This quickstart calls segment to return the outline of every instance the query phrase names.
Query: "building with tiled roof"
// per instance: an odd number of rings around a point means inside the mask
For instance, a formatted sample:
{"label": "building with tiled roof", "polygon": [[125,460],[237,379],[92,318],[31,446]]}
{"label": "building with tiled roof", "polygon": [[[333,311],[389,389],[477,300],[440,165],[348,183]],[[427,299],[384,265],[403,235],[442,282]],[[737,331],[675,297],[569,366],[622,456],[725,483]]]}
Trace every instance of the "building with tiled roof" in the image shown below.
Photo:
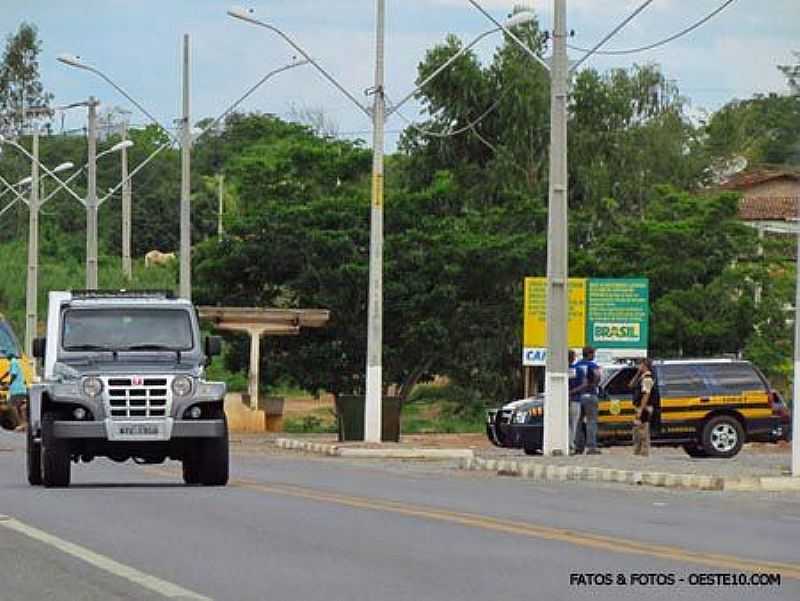
{"label": "building with tiled roof", "polygon": [[739,218],[762,231],[770,231],[784,233],[796,233],[798,225],[797,220],[800,216],[800,170],[775,167],[764,167],[740,172],[732,176],[720,186],[722,189],[739,191],[743,194],[739,206]]}

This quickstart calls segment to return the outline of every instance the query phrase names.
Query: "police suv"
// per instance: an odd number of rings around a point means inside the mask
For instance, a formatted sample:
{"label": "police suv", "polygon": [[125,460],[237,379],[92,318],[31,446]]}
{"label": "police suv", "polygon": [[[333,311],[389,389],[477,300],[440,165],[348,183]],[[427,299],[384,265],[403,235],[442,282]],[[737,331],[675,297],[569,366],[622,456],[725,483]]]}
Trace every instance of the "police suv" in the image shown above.
{"label": "police suv", "polygon": [[[773,390],[761,372],[748,361],[725,359],[679,359],[654,361],[655,388],[652,394],[651,444],[663,446],[681,446],[690,457],[734,457],[746,442],[776,442],[790,439],[791,421],[789,411],[777,391]],[[635,366],[615,366],[612,370],[605,367],[600,389],[598,427],[598,443],[602,446],[631,444],[634,413],[630,383],[636,371]],[[544,403],[542,394],[487,413],[487,435],[495,445],[525,449],[526,454],[537,454],[542,450]]]}
{"label": "police suv", "polygon": [[223,408],[226,384],[204,380],[205,368],[221,350],[221,338],[212,335],[201,341],[198,316],[189,300],[175,299],[171,293],[158,291],[100,291],[60,292],[49,292],[47,337],[34,340],[34,355],[44,361],[43,379],[30,388],[30,423],[27,436],[27,476],[30,484],[49,487],[70,485],[71,462],[89,462],[99,455],[120,462],[131,459],[140,464],[162,463],[167,458],[183,461],[183,479],[187,484],[226,485],[229,471],[228,429]]}

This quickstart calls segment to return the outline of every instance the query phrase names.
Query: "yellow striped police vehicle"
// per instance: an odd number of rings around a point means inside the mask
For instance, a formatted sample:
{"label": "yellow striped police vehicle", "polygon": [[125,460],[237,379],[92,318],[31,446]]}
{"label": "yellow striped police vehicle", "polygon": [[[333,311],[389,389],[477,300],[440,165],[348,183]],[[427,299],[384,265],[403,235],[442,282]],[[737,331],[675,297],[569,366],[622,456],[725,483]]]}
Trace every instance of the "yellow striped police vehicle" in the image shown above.
{"label": "yellow striped police vehicle", "polygon": [[[790,413],[780,396],[757,368],[748,361],[725,359],[676,359],[653,361],[655,386],[650,402],[653,408],[651,423],[651,444],[663,446],[681,446],[691,457],[734,457],[746,442],[776,442],[790,439]],[[598,428],[599,446],[630,444],[635,411],[632,401],[631,381],[636,373],[636,366],[624,366],[603,381],[600,391]],[[543,399],[539,397],[516,407],[509,419],[503,446],[522,447],[528,455],[541,452],[543,429]]]}

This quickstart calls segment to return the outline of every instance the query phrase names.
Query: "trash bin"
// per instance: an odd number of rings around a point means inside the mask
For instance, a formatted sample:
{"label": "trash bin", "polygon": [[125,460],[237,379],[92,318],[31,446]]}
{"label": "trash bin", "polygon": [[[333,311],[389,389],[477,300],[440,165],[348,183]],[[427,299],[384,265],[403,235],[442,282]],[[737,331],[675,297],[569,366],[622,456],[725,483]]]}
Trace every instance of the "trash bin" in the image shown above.
{"label": "trash bin", "polygon": [[[337,395],[335,401],[338,429],[338,441],[362,441],[364,437],[364,426],[365,396],[359,395]],[[385,442],[399,442],[400,430],[400,416],[403,402],[397,397],[383,397],[382,402],[382,423],[381,440]]]}

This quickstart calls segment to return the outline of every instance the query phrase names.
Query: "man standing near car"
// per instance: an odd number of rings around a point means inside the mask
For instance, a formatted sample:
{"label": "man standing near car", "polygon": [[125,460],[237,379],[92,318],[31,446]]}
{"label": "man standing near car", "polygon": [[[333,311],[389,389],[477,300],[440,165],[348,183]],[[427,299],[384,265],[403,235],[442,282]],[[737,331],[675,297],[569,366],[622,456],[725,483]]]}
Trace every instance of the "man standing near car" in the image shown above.
{"label": "man standing near car", "polygon": [[[598,403],[599,385],[601,377],[601,370],[598,364],[594,361],[595,349],[587,346],[582,349],[582,359],[574,364],[577,385],[574,390],[569,391],[578,396],[585,419],[586,425],[585,443],[586,449],[586,454],[600,454],[597,444],[598,416]],[[578,428],[578,435],[575,442],[576,448],[580,448],[583,437]]]}
{"label": "man standing near car", "polygon": [[650,424],[652,413],[652,407],[650,399],[654,384],[652,372],[652,363],[650,359],[646,358],[640,362],[638,371],[631,381],[629,386],[633,389],[632,399],[635,410],[635,415],[632,438],[634,455],[649,456],[650,446]]}
{"label": "man standing near car", "polygon": [[580,420],[581,409],[580,398],[580,394],[576,392],[579,384],[575,367],[576,353],[571,348],[568,352],[569,374],[569,441],[571,453],[575,455],[578,451],[577,441],[578,437],[577,433]]}

